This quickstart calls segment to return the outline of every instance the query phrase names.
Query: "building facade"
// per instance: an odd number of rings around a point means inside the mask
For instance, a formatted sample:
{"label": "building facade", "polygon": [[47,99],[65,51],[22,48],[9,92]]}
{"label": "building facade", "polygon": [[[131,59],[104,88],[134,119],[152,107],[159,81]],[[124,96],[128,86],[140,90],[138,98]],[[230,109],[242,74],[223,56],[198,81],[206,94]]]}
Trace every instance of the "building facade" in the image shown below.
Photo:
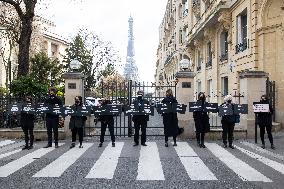
{"label": "building facade", "polygon": [[[155,75],[156,85],[171,84],[176,81],[175,74],[181,70],[179,63],[182,59],[186,59],[190,62],[188,69],[195,73],[194,83],[193,84],[195,97],[200,92],[205,92],[208,97],[207,101],[222,103],[225,95],[230,94],[236,97],[233,101],[242,103],[242,99],[250,95],[250,91],[241,91],[240,81],[242,73],[252,71],[261,71],[266,72],[270,80],[275,81],[276,87],[276,96],[275,101],[276,109],[275,113],[277,122],[284,123],[284,81],[282,77],[284,68],[283,60],[284,58],[284,0],[168,0],[165,14],[162,22],[160,26],[160,37],[157,52],[156,72]],[[260,96],[267,91],[263,91],[256,100],[259,100]]]}

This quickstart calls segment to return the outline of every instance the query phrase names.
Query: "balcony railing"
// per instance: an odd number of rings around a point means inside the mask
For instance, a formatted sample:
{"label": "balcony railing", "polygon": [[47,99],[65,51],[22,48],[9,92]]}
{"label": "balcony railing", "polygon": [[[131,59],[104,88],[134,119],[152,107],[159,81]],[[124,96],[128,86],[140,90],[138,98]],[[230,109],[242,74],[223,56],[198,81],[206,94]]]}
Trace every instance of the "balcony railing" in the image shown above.
{"label": "balcony railing", "polygon": [[201,66],[197,66],[197,71],[200,71],[201,70]]}
{"label": "balcony railing", "polygon": [[183,12],[183,17],[186,17],[188,14],[188,9],[185,9]]}
{"label": "balcony railing", "polygon": [[223,54],[221,54],[220,59],[221,63],[222,62],[226,60],[228,60],[228,53],[227,52]]}
{"label": "balcony railing", "polygon": [[249,48],[249,40],[247,40],[242,43],[240,43],[235,46],[236,50],[236,54],[237,54],[244,51]]}
{"label": "balcony railing", "polygon": [[212,67],[212,60],[209,60],[206,64],[206,68],[211,67]]}

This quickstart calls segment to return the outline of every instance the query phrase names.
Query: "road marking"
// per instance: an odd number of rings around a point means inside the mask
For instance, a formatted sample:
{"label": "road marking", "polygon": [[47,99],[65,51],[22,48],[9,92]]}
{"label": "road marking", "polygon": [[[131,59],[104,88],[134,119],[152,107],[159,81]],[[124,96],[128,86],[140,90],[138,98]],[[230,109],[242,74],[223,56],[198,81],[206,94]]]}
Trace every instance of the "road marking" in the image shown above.
{"label": "road marking", "polygon": [[107,147],[105,149],[100,157],[96,162],[86,177],[87,178],[97,178],[112,179],[114,175],[122,149],[124,145],[124,142],[116,142],[116,146],[114,147],[111,146],[111,143],[109,143]]}
{"label": "road marking", "polygon": [[20,149],[18,149],[16,150],[2,154],[0,154],[0,159],[5,158],[3,157],[7,157],[18,152],[23,151]]}
{"label": "road marking", "polygon": [[268,182],[272,182],[272,180],[271,180],[250,166],[246,163],[237,158],[229,152],[222,147],[216,144],[212,143],[206,143],[207,148],[218,158],[225,164],[233,171],[244,181],[257,181]]}
{"label": "road marking", "polygon": [[[17,171],[31,163],[37,159],[38,159],[55,149],[56,148],[53,147],[49,148],[41,148],[20,158],[9,163],[1,167],[0,168],[0,177],[6,177]],[[61,145],[63,144],[58,144]]]}
{"label": "road marking", "polygon": [[266,154],[278,159],[284,161],[284,156],[280,155],[265,149],[263,149],[260,147],[254,144],[247,142],[241,142],[241,144],[245,145],[251,148],[264,154]]}
{"label": "road marking", "polygon": [[174,147],[182,163],[186,170],[188,175],[191,179],[192,180],[218,180],[215,176],[204,163],[198,156],[194,151],[188,144],[187,142],[177,142],[177,146],[175,147]]}
{"label": "road marking", "polygon": [[63,174],[65,170],[73,164],[85,151],[93,145],[93,143],[83,143],[83,146],[85,147],[81,148],[75,147],[69,150],[54,161],[38,172],[34,175],[32,176],[35,177],[59,177]]}
{"label": "road marking", "polygon": [[284,165],[275,161],[269,159],[254,153],[242,148],[238,146],[236,146],[237,149],[244,153],[252,158],[257,160],[272,168],[281,173],[284,174]]}
{"label": "road marking", "polygon": [[139,161],[138,166],[138,174],[136,179],[139,180],[165,180],[161,163],[158,150],[157,144],[154,142],[148,142],[147,145],[149,146],[141,146],[140,153]]}
{"label": "road marking", "polygon": [[5,141],[0,141],[0,147],[14,143],[15,143],[15,141],[9,140],[3,140]]}

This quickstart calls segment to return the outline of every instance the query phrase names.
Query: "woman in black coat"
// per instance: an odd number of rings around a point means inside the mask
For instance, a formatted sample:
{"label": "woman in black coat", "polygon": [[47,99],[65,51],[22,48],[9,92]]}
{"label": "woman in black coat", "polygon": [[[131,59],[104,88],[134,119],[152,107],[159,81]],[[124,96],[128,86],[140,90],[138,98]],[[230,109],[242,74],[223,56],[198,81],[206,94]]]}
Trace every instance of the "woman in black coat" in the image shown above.
{"label": "woman in black coat", "polygon": [[[83,148],[82,144],[83,140],[83,131],[85,124],[86,119],[87,121],[87,117],[85,116],[77,116],[73,115],[75,116],[71,116],[69,124],[69,129],[71,129],[72,133],[72,143],[70,147],[71,148],[75,147],[76,138],[77,132],[79,136],[79,142],[80,144],[79,148]],[[75,104],[72,106],[74,107],[76,111],[81,108],[83,104],[82,103],[82,97],[80,96],[76,96],[75,99]]]}
{"label": "woman in black coat", "polygon": [[200,111],[197,111],[193,112],[193,116],[195,123],[196,135],[197,143],[200,147],[201,148],[205,148],[204,141],[205,133],[209,132],[210,128],[209,119],[208,113],[206,112],[205,111],[205,106],[206,98],[204,93],[202,92],[200,92],[198,96],[198,98],[197,102],[201,102],[201,104],[202,106]]}
{"label": "woman in black coat", "polygon": [[[25,137],[25,146],[21,149],[24,150],[28,149],[28,150],[33,148],[34,136],[33,130],[34,128],[34,124],[35,116],[34,114],[30,114],[22,111],[21,114],[21,122],[20,120],[21,126],[22,127]],[[25,100],[25,101],[27,104],[31,104],[32,102],[32,98],[29,96],[27,96]]]}
{"label": "woman in black coat", "polygon": [[271,146],[272,149],[275,149],[273,142],[273,139],[271,131],[272,127],[272,118],[273,110],[266,95],[262,95],[261,98],[260,103],[263,104],[269,104],[269,112],[262,112],[258,113],[258,124],[260,128],[260,135],[262,143],[262,148],[265,148],[265,143],[264,138],[265,130],[266,128],[267,133]]}
{"label": "woman in black coat", "polygon": [[[172,113],[165,113],[162,115],[163,117],[164,130],[165,140],[165,146],[168,147],[168,138],[169,136],[173,136],[174,144],[173,146],[177,146],[176,141],[176,137],[178,134],[178,122],[177,113],[176,113],[170,112]],[[170,89],[169,88],[166,92],[166,99],[165,97],[162,101],[163,104],[169,104],[178,103],[176,99],[173,96],[172,90]]]}

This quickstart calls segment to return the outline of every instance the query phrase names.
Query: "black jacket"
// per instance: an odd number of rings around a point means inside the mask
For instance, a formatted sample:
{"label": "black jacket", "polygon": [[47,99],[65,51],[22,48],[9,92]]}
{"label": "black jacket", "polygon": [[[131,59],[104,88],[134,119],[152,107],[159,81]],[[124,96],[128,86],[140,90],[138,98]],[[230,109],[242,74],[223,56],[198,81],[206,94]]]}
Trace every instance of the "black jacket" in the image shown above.
{"label": "black jacket", "polygon": [[272,126],[272,116],[274,112],[274,111],[271,105],[270,105],[268,100],[266,101],[260,101],[260,104],[269,104],[269,106],[270,112],[261,112],[257,114],[257,120],[258,124],[260,127],[265,126]]}
{"label": "black jacket", "polygon": [[[101,115],[100,114],[99,119],[102,123],[110,123],[108,124],[114,123],[114,120],[113,115]],[[106,100],[102,102],[101,106],[108,105],[108,104],[112,104],[113,103],[109,100]]]}
{"label": "black jacket", "polygon": [[[221,123],[227,125],[231,125],[235,126],[235,118],[236,114],[234,112],[234,104],[231,103],[232,107],[233,115],[226,115],[222,116]],[[225,104],[227,103],[224,103],[221,105]]]}
{"label": "black jacket", "polygon": [[[69,124],[69,129],[78,128],[83,128],[85,126],[85,122],[87,119],[87,117],[85,116],[71,116]],[[73,106],[76,111],[77,111],[78,107],[80,107],[80,105],[78,105],[74,104]]]}
{"label": "black jacket", "polygon": [[201,111],[197,111],[193,112],[193,116],[195,123],[196,132],[199,133],[206,133],[210,131],[209,117],[207,112],[204,111],[204,101],[200,101],[202,102],[202,109]]}
{"label": "black jacket", "polygon": [[[62,105],[62,101],[56,96],[49,96],[49,97],[45,102],[46,105],[51,106],[51,107],[55,105],[55,104]],[[50,113],[47,113],[46,116],[46,118],[59,118],[59,115],[55,115]]]}
{"label": "black jacket", "polygon": [[[177,113],[166,113],[162,114],[163,118],[164,130],[164,135],[167,136],[177,136],[178,134],[178,122]],[[178,103],[176,99],[173,97],[167,97],[162,100],[163,105],[164,104],[173,103]]]}
{"label": "black jacket", "polygon": [[35,116],[34,114],[29,114],[22,112],[21,115],[20,124],[21,122],[21,127],[24,129],[32,129],[34,128],[34,124]]}
{"label": "black jacket", "polygon": [[[133,122],[142,121],[149,121],[149,115],[133,115],[132,120]],[[138,104],[136,103],[140,104],[139,103],[143,106],[145,104],[149,105],[149,101],[145,99],[140,100],[138,99],[137,99],[133,101],[133,104]]]}

